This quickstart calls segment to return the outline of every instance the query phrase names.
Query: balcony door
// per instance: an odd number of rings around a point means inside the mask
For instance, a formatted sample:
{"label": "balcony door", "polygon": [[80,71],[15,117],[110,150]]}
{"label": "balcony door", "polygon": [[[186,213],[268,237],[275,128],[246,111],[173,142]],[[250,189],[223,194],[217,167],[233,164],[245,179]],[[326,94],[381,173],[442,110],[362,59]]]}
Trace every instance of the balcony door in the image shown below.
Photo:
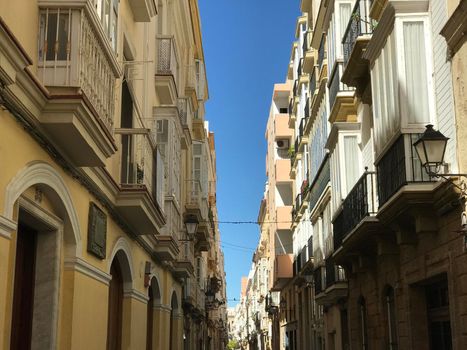
{"label": "balcony door", "polygon": [[426,287],[426,293],[427,311],[429,332],[430,348],[432,350],[452,350],[452,341],[449,308],[449,298],[447,280],[444,280]]}
{"label": "balcony door", "polygon": [[[133,153],[133,140],[131,134],[122,134],[122,145],[121,182],[124,184],[130,184],[135,183]],[[133,102],[131,94],[128,85],[125,80],[122,84],[122,91],[121,114],[121,128],[127,128],[129,129],[133,127]]]}

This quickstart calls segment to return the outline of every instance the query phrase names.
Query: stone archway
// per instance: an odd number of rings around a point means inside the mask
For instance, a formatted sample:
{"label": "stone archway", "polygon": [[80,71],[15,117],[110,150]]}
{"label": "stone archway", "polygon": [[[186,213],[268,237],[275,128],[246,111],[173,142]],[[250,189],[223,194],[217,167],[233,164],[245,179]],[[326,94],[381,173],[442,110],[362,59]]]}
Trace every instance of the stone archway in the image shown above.
{"label": "stone archway", "polygon": [[[24,316],[17,314],[23,307],[21,303],[24,278],[18,278],[22,275],[21,264],[27,264],[24,253],[29,250],[29,255],[34,255],[34,269],[29,271],[31,287],[29,290],[31,301],[26,307],[29,311],[29,338],[26,342],[31,344],[32,349],[39,348],[57,348],[58,328],[59,319],[64,315],[72,312],[73,306],[68,301],[72,299],[60,294],[62,277],[61,268],[62,256],[66,261],[79,259],[82,251],[81,238],[81,231],[77,213],[68,187],[59,171],[49,164],[41,161],[35,161],[28,164],[13,177],[5,188],[3,214],[1,218],[2,225],[9,224],[10,231],[1,235],[9,240],[12,233],[16,231],[15,240],[10,246],[11,252],[15,257],[14,272],[14,280],[8,280],[6,286],[12,291],[10,303],[14,305],[12,314],[11,329],[12,334],[18,331],[17,326],[24,322]],[[7,280],[7,276],[0,273],[0,280]],[[4,312],[4,305],[0,305],[0,313]],[[36,198],[32,193],[32,187],[36,192]],[[18,317],[23,320],[18,322],[15,321]],[[43,205],[46,198],[47,206]]]}

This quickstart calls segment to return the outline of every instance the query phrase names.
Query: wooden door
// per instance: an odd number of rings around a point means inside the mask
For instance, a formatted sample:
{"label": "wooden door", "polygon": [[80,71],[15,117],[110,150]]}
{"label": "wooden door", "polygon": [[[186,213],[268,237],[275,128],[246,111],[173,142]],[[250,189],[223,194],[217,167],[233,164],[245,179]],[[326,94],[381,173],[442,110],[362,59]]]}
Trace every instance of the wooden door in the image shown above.
{"label": "wooden door", "polygon": [[153,334],[153,323],[154,311],[153,313],[154,307],[154,299],[152,291],[152,284],[149,288],[149,299],[147,305],[147,335],[146,346],[146,350],[152,350]]}
{"label": "wooden door", "polygon": [[109,286],[108,326],[107,337],[107,350],[121,350],[122,317],[123,291],[123,280],[120,267],[115,259],[112,264],[110,273],[112,277]]}
{"label": "wooden door", "polygon": [[14,288],[12,317],[10,350],[27,350],[31,348],[32,325],[33,317],[34,296],[35,274],[36,251],[37,231],[25,226],[20,223],[18,227],[16,250]]}

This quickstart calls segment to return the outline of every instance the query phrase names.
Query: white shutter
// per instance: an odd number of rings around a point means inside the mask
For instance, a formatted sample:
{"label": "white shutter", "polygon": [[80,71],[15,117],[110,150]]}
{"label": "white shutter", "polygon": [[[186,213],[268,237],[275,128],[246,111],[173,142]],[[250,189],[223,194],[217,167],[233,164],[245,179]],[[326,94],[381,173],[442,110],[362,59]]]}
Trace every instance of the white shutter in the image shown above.
{"label": "white shutter", "polygon": [[160,207],[160,208],[164,208],[164,198],[165,176],[165,165],[161,154],[157,148],[156,153],[157,151],[156,160],[156,169],[157,173],[156,180],[156,200]]}
{"label": "white shutter", "polygon": [[202,143],[198,142],[193,142],[193,180],[196,180],[201,182],[202,162]]}
{"label": "white shutter", "polygon": [[196,60],[196,72],[197,80],[198,96],[198,100],[204,100],[205,80],[205,76],[204,65],[202,61],[200,60]]}

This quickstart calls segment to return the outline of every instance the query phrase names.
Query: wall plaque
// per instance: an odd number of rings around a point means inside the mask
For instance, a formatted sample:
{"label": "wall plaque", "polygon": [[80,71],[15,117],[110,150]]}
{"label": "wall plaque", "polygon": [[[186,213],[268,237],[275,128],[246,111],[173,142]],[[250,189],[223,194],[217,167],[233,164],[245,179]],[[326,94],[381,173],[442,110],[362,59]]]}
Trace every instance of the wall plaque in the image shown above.
{"label": "wall plaque", "polygon": [[88,239],[87,250],[94,255],[102,259],[106,258],[106,228],[107,224],[106,221],[107,217],[105,213],[94,203],[90,201],[90,205],[88,219]]}

